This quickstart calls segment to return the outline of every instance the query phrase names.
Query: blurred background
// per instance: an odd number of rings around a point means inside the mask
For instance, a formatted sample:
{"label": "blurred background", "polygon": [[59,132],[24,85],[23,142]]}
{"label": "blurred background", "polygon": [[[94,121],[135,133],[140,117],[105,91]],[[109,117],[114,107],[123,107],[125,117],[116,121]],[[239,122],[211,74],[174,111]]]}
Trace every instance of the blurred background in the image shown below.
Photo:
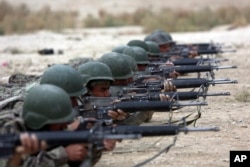
{"label": "blurred background", "polygon": [[53,1],[49,0],[0,0],[0,35],[3,35],[16,33],[20,34],[40,30],[48,30],[59,31],[71,28],[77,29],[97,27],[111,27],[134,26],[141,26],[145,34],[151,32],[157,28],[170,32],[179,32],[206,31],[221,25],[227,25],[226,28],[231,29],[248,25],[250,21],[250,0],[239,0],[235,1],[229,0],[173,0],[119,0],[121,1],[113,0],[57,0]]}

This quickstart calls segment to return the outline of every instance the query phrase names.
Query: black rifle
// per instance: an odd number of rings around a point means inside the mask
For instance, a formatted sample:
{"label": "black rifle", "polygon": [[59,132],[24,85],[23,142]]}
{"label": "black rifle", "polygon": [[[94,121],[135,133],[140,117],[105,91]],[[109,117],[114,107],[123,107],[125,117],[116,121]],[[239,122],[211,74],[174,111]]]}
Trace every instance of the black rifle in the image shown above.
{"label": "black rifle", "polygon": [[213,72],[214,70],[225,69],[237,68],[237,66],[218,66],[204,65],[198,66],[200,65],[187,65],[185,66],[179,66],[173,67],[161,66],[155,69],[147,69],[148,72],[152,75],[159,75],[163,77],[169,78],[170,72],[171,74],[174,70],[175,71],[179,73],[190,73],[207,72]]}
{"label": "black rifle", "polygon": [[178,50],[187,48],[195,50],[221,50],[225,52],[234,50],[232,49],[233,47],[228,45],[227,47],[225,44],[217,43],[209,42],[211,43],[192,43],[176,44],[176,43],[172,45],[173,50]]}
{"label": "black rifle", "polygon": [[230,48],[212,47],[202,47],[194,49],[195,48],[189,47],[174,47],[168,52],[163,53],[163,57],[170,58],[172,56],[180,56],[184,58],[190,57],[189,56],[191,51],[193,51],[197,52],[197,55],[205,55],[218,54],[223,53],[236,52],[236,50]]}
{"label": "black rifle", "polygon": [[[125,112],[129,112],[131,113],[139,111],[151,111],[153,110],[157,112],[168,112],[170,111],[179,109],[185,106],[200,106],[207,105],[207,102],[186,101],[185,102],[165,101],[124,101],[112,104],[108,103],[110,102],[105,102],[101,104],[98,102],[99,103],[95,104],[95,100],[98,99],[106,99],[104,98],[96,98],[98,97],[91,98],[90,96],[89,101],[90,105],[91,103],[91,107],[87,109],[83,108],[79,109],[79,113],[82,117],[86,118],[93,117],[100,120],[111,119],[108,115],[108,111],[111,110],[116,111],[114,110],[120,109],[124,111]],[[105,98],[109,101],[112,101],[110,97]]]}
{"label": "black rifle", "polygon": [[[90,130],[86,130],[82,131],[65,131],[45,132],[30,132],[28,133],[35,134],[40,141],[44,140],[50,148],[54,148],[59,146],[63,146],[75,143],[90,143],[90,142],[94,144],[96,143],[98,144],[102,143],[104,139],[131,139],[140,138],[140,134],[118,134],[120,135],[112,134],[102,134],[102,131],[101,131],[97,133]],[[5,135],[0,135],[0,147],[1,151],[0,154],[0,158],[8,157],[8,156],[12,155],[16,146],[20,145],[20,138],[18,134],[7,134]]]}
{"label": "black rifle", "polygon": [[[171,62],[176,66],[189,65],[199,65],[204,64],[202,65],[209,64],[217,64],[221,62],[228,61],[228,59],[223,59],[215,58],[217,59],[206,58],[202,58],[198,59],[194,58],[183,58],[179,59]],[[161,65],[164,65],[167,60],[168,62],[168,59],[164,58],[158,58],[160,59],[155,59],[155,61],[152,60],[148,65],[148,67],[157,67]]]}
{"label": "black rifle", "polygon": [[[136,139],[142,137],[159,136],[176,135],[180,132],[184,132],[184,133],[196,131],[219,131],[218,127],[202,128],[192,128],[170,125],[172,126],[167,125],[163,126],[127,126],[105,127],[97,128],[96,130],[90,129],[92,130],[72,131],[74,132],[68,131],[44,132],[28,132],[34,134],[35,134],[40,141],[46,141],[47,144],[54,147],[76,143],[98,143],[103,142],[104,139]],[[20,145],[20,134],[5,134],[0,136],[0,158],[5,158],[11,156],[14,152],[15,148]]]}
{"label": "black rifle", "polygon": [[[124,95],[118,99],[122,100],[125,101],[125,100],[142,101],[157,101],[161,100],[160,95],[161,94],[165,94],[163,95],[169,96],[170,100],[174,99],[175,100],[192,100],[196,99],[200,97],[215,96],[230,96],[230,92],[226,92],[210,93],[205,93],[196,91],[188,92],[163,92],[165,93],[157,92],[148,92],[148,90],[143,88],[125,88],[123,89]],[[137,93],[135,94],[129,94],[133,92]]]}
{"label": "black rifle", "polygon": [[[175,79],[171,80],[172,84],[176,86],[177,89],[188,88],[197,88],[202,86],[207,87],[210,85],[221,84],[227,84],[234,83],[238,83],[238,81],[237,80],[223,79],[216,79],[210,80],[202,78],[182,78],[180,79]],[[149,89],[149,91],[159,90],[164,89],[164,79],[148,81],[144,81],[139,78],[141,77],[138,77],[138,78],[135,82],[128,87],[133,88],[145,88]]]}

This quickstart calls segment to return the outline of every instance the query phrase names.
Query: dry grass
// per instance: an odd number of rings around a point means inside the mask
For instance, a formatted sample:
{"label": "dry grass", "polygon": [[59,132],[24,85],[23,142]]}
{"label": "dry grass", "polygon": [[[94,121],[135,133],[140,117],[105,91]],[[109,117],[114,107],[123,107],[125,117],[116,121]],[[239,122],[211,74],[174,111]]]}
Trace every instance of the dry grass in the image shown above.
{"label": "dry grass", "polygon": [[145,33],[151,32],[156,29],[161,29],[168,32],[193,31],[202,31],[210,29],[216,26],[225,24],[232,25],[228,28],[231,29],[249,24],[250,20],[250,6],[240,9],[234,6],[221,8],[214,10],[207,7],[196,11],[192,10],[180,9],[163,8],[157,12],[153,12],[152,10],[139,8],[132,13],[127,13],[125,12],[114,15],[105,10],[99,10],[98,17],[90,14],[81,21],[79,21],[78,12],[52,11],[48,5],[36,11],[31,11],[26,5],[12,6],[3,0],[0,4],[0,35],[18,33],[24,33],[44,29],[58,31],[67,28],[99,27],[110,27],[134,25],[138,25],[143,27]]}

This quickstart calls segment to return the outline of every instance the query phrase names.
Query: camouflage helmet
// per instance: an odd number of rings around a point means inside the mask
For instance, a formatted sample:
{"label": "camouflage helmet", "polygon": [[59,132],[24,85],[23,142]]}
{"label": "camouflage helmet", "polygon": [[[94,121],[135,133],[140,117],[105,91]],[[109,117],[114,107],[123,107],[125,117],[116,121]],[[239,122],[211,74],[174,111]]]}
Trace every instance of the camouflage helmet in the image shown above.
{"label": "camouflage helmet", "polygon": [[54,65],[48,68],[43,74],[40,81],[40,84],[50,84],[55,85],[65,90],[71,97],[74,96],[79,96],[86,93],[88,91],[87,90],[83,85],[83,80],[80,73],[72,67],[71,67],[67,65],[63,65],[57,64],[59,65]]}
{"label": "camouflage helmet", "polygon": [[99,61],[104,63],[108,65],[112,72],[112,75],[114,79],[127,79],[133,76],[133,75],[130,64],[126,58],[119,53],[114,52],[110,52],[105,54],[100,57]]}
{"label": "camouflage helmet", "polygon": [[134,54],[135,53],[133,58],[135,59],[137,64],[149,64],[149,59],[148,54],[143,48],[137,47],[136,46],[131,48],[134,50]]}
{"label": "camouflage helmet", "polygon": [[148,41],[144,42],[146,43],[149,49],[149,52],[148,53],[153,56],[154,55],[160,55],[160,49],[157,43],[156,43],[152,41]]}
{"label": "camouflage helmet", "polygon": [[112,52],[123,53],[123,50],[130,47],[131,46],[125,45],[121,45],[114,47],[112,50]]}
{"label": "camouflage helmet", "polygon": [[89,62],[82,64],[78,67],[78,71],[80,72],[83,78],[83,84],[86,86],[90,81],[97,80],[101,80],[114,81],[111,70],[108,65],[107,65],[104,63],[96,61],[91,61],[93,62]]}
{"label": "camouflage helmet", "polygon": [[75,117],[78,113],[72,109],[72,106],[71,101],[67,93],[62,89],[61,88],[54,85],[46,84],[42,84],[44,85],[39,85],[32,88],[29,92],[25,98],[23,106],[22,118],[23,118],[25,124],[28,128],[36,130],[41,128],[48,124],[67,123],[72,122]]}
{"label": "camouflage helmet", "polygon": [[140,40],[132,40],[128,42],[127,45],[130,46],[135,46],[143,48],[144,50],[148,52],[148,47],[144,41]]}

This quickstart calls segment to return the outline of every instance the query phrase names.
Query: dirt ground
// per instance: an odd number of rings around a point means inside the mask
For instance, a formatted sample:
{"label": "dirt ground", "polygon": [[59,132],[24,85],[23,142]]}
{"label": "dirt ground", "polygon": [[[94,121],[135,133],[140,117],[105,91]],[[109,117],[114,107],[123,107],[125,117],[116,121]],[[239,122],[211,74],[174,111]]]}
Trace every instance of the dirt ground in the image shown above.
{"label": "dirt ground", "polygon": [[[237,65],[238,69],[222,69],[215,72],[215,78],[229,78],[238,80],[239,84],[222,84],[209,87],[209,92],[230,92],[231,96],[207,97],[208,106],[201,106],[201,117],[196,124],[197,127],[208,127],[215,126],[220,128],[220,132],[191,132],[187,134],[179,133],[175,144],[168,153],[164,153],[154,160],[144,166],[155,166],[159,167],[174,166],[184,167],[189,166],[203,166],[208,167],[213,166],[224,167],[229,166],[229,152],[232,150],[250,150],[250,133],[249,129],[250,119],[249,102],[239,102],[235,100],[235,95],[243,90],[249,90],[250,86],[249,77],[250,52],[249,48],[250,42],[250,27],[245,27],[230,31],[219,29],[207,32],[185,33],[173,33],[173,38],[180,42],[204,42],[208,41],[221,42],[232,45],[237,49],[237,53],[229,53],[221,54],[222,57],[230,60],[219,65]],[[140,27],[128,27],[125,29],[98,29],[71,31],[67,31],[63,34],[58,34],[44,31],[20,36],[14,35],[0,37],[0,64],[1,62],[0,70],[1,82],[3,83],[7,81],[9,75],[15,72],[22,72],[28,74],[41,74],[46,68],[48,64],[55,63],[66,63],[70,58],[83,57],[92,57],[96,58],[109,51],[115,46],[121,44],[125,44],[132,39],[142,39],[146,35],[140,33]],[[144,138],[137,140],[125,140],[117,145],[116,149],[112,152],[105,153],[100,162],[95,166],[100,167],[114,167],[119,166],[124,167],[133,166],[151,157],[173,142],[174,136],[160,137]],[[58,55],[42,56],[37,54],[37,49],[45,48],[50,47],[56,50],[61,49],[64,51],[64,55]],[[155,113],[151,122],[146,125],[158,125],[167,121],[169,117],[169,113]],[[177,113],[174,113],[174,117],[181,117],[188,114],[197,108],[191,107],[185,107]],[[18,49],[18,53],[13,54],[13,49]],[[103,45],[95,45],[97,40]]]}
{"label": "dirt ground", "polygon": [[[239,102],[235,100],[235,96],[242,90],[250,90],[249,68],[250,60],[250,27],[244,27],[235,30],[229,31],[220,28],[213,31],[206,32],[186,33],[173,33],[173,38],[179,42],[205,42],[209,41],[220,42],[227,44],[231,44],[237,49],[237,53],[222,54],[220,57],[229,59],[229,61],[221,63],[221,65],[237,65],[238,69],[224,69],[215,71],[215,78],[229,78],[238,80],[239,84],[225,84],[210,86],[208,92],[230,92],[232,96],[207,97],[208,106],[201,106],[201,117],[196,124],[197,127],[206,127],[217,126],[221,130],[217,132],[191,132],[187,134],[180,133],[175,144],[168,153],[164,153],[154,160],[144,166],[171,167],[173,166],[184,167],[190,166],[195,167],[208,167],[212,166],[221,167],[225,167],[229,166],[229,154],[230,150],[246,150],[250,151],[250,131],[249,127],[250,121],[250,102]],[[57,63],[66,63],[70,59],[78,57],[91,57],[96,58],[109,51],[114,47],[121,44],[126,44],[129,40],[136,39],[143,39],[146,34],[142,34],[141,27],[126,27],[128,28],[98,29],[66,31],[60,34],[44,31],[24,35],[0,36],[0,82],[3,83],[7,81],[10,74],[17,72],[22,72],[28,74],[41,74],[46,68],[48,64]],[[128,140],[118,144],[115,150],[104,154],[101,160],[95,167],[130,167],[151,157],[156,154],[162,149],[172,143],[174,138],[173,136],[162,137],[142,138],[138,140]],[[168,113],[155,113],[152,120],[148,125],[158,125],[167,121],[169,117]],[[65,53],[61,55],[58,54],[45,56],[37,55],[37,50],[43,48],[54,48],[56,51],[62,49]],[[197,108],[191,107],[185,107],[173,115],[176,117],[181,117],[188,114]]]}

